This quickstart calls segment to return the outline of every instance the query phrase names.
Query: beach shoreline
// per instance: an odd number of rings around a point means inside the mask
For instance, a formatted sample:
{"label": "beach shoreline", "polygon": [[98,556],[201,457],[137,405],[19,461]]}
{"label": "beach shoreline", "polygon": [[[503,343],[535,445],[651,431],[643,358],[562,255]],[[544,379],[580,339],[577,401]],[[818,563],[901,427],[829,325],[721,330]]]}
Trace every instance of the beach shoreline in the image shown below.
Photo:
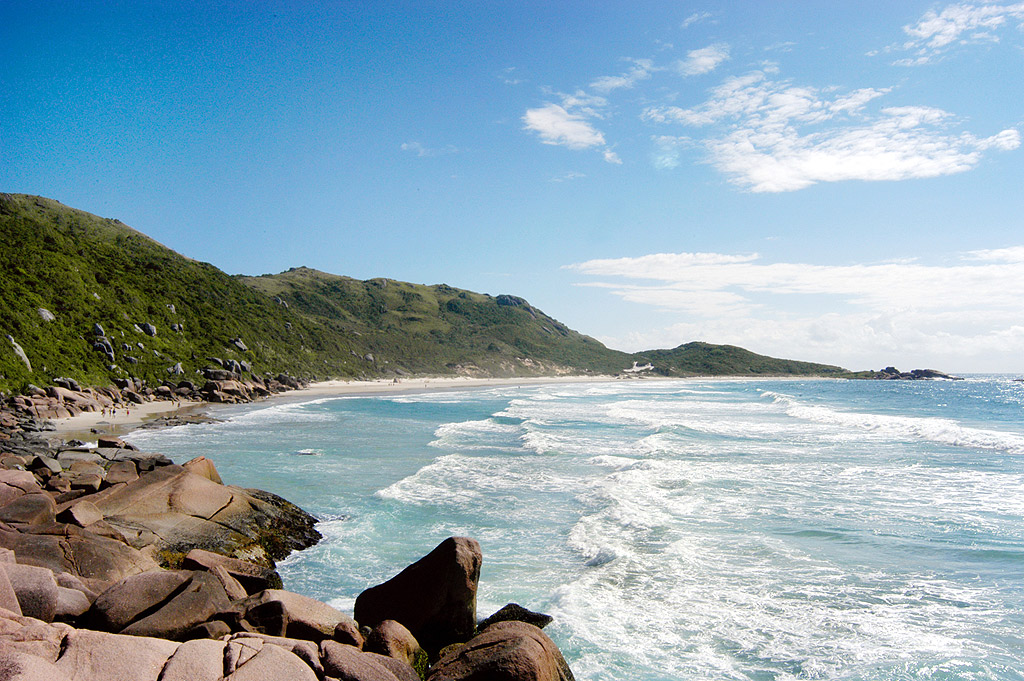
{"label": "beach shoreline", "polygon": [[[332,380],[313,383],[303,388],[273,395],[250,403],[262,404],[299,403],[324,398],[370,396],[384,394],[412,394],[492,387],[519,386],[531,386],[566,383],[597,383],[621,380],[609,375],[595,376],[564,376],[501,378],[437,377],[401,379],[397,382],[392,379],[360,380]],[[220,409],[240,406],[236,404],[220,404],[211,402],[155,400],[118,409],[114,415],[97,412],[84,412],[70,417],[50,419],[55,428],[54,433],[64,439],[93,440],[101,436],[125,437],[145,424],[161,418],[194,416],[200,414],[213,416]]]}

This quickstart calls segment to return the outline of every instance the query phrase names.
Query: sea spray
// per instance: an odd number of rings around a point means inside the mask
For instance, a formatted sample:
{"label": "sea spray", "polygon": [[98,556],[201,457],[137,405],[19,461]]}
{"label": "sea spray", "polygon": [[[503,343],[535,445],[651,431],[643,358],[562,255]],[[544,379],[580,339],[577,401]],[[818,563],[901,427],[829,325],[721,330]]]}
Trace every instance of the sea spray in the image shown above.
{"label": "sea spray", "polygon": [[[324,542],[285,561],[282,571],[288,587],[348,608],[362,589],[386,578],[452,533],[479,539],[485,558],[478,601],[481,617],[512,600],[556,616],[549,628],[579,679],[1020,679],[1024,660],[1024,463],[1024,385],[986,376],[961,382],[886,383],[871,381],[631,381],[320,400],[311,403],[237,408],[226,422],[136,435],[135,442],[183,461],[200,454],[211,457],[227,479],[278,493],[321,516]],[[323,453],[318,457],[295,455],[304,448]]]}

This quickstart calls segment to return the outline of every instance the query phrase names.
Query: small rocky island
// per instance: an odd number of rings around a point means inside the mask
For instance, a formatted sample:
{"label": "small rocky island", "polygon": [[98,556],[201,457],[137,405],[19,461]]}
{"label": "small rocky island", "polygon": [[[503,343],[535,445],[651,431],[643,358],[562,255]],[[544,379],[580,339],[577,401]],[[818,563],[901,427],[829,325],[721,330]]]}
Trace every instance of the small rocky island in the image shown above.
{"label": "small rocky island", "polygon": [[473,538],[451,537],[391,579],[364,591],[356,601],[354,618],[322,602],[283,589],[273,561],[320,541],[313,516],[271,493],[223,484],[212,462],[201,456],[179,466],[160,454],[143,452],[116,438],[101,438],[95,448],[47,440],[46,426],[29,412],[53,407],[45,399],[66,403],[59,394],[6,412],[0,446],[0,679],[28,681],[313,681],[331,679],[354,681],[451,681],[471,679],[569,681],[573,676],[556,645],[540,630],[551,618],[511,603],[483,622],[477,621],[476,596],[482,558],[480,546]]}
{"label": "small rocky island", "polygon": [[914,369],[908,372],[903,372],[892,366],[889,366],[879,371],[861,372],[851,377],[855,378],[881,380],[949,380],[958,381],[964,379],[933,369]]}

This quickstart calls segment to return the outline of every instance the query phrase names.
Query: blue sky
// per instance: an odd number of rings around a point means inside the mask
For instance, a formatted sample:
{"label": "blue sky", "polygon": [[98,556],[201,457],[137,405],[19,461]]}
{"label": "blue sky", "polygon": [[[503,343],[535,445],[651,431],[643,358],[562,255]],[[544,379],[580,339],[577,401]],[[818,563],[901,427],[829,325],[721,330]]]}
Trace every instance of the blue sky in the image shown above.
{"label": "blue sky", "polygon": [[693,340],[737,344],[762,353],[864,368],[929,366],[952,371],[1024,371],[1024,149],[1024,3],[838,2],[314,2],[264,3],[48,2],[4,0],[0,4],[0,190],[38,194],[129,224],[179,252],[233,273],[262,274],[302,265],[363,279],[379,276],[523,296],[556,318],[621,350],[669,347]]}

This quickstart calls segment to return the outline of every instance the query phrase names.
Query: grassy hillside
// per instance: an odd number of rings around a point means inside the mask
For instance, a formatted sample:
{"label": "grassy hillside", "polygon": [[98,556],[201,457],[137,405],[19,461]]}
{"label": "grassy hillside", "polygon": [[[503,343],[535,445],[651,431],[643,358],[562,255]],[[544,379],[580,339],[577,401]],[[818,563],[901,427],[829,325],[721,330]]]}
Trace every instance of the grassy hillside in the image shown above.
{"label": "grassy hillside", "polygon": [[[30,359],[32,371],[14,354],[12,343],[0,338],[0,388],[18,390],[31,381],[43,386],[56,376],[68,376],[87,384],[109,384],[114,377],[131,375],[151,380],[195,378],[195,369],[209,364],[208,356],[249,362],[256,372],[286,370],[312,375],[342,375],[346,369],[330,360],[348,352],[343,340],[317,324],[280,306],[209,264],[184,258],[118,221],[105,219],[38,197],[0,194],[0,314],[4,335],[11,335]],[[99,324],[114,353],[113,360],[95,346]],[[183,376],[171,376],[166,369],[182,364]],[[156,329],[155,337],[143,332],[147,323]],[[53,321],[47,321],[40,308],[53,314]],[[231,342],[239,338],[247,351]]]}
{"label": "grassy hillside", "polygon": [[425,286],[386,279],[362,281],[305,268],[295,268],[281,274],[239,278],[247,285],[330,327],[343,336],[352,338],[378,360],[388,361],[390,368],[415,373],[450,373],[508,375],[596,372],[611,373],[629,366],[629,355],[609,349],[594,339],[574,331],[519,298],[508,295],[490,296],[442,285]]}
{"label": "grassy hillside", "polygon": [[[736,347],[692,343],[672,349],[626,355],[569,328],[517,297],[484,295],[443,285],[426,286],[385,279],[362,281],[303,268],[257,277],[231,277],[212,265],[185,258],[118,221],[101,218],[40,197],[0,193],[0,335],[12,337],[31,364],[31,371],[8,339],[0,338],[0,391],[22,391],[30,383],[49,385],[55,377],[68,376],[88,385],[105,385],[120,377],[139,377],[154,383],[196,378],[197,370],[212,365],[210,357],[246,362],[256,374],[288,372],[303,378],[402,376],[407,374],[495,376],[616,373],[636,362],[653,364],[661,375],[832,375],[839,368],[764,357]],[[182,374],[169,372],[179,364]]]}
{"label": "grassy hillside", "polygon": [[634,357],[637,362],[653,364],[659,374],[675,376],[691,376],[695,375],[712,376],[738,375],[769,376],[799,376],[803,375],[840,376],[847,374],[846,369],[836,366],[773,358],[757,354],[739,347],[728,345],[715,345],[702,342],[691,342],[670,350],[656,350],[637,353]]}

